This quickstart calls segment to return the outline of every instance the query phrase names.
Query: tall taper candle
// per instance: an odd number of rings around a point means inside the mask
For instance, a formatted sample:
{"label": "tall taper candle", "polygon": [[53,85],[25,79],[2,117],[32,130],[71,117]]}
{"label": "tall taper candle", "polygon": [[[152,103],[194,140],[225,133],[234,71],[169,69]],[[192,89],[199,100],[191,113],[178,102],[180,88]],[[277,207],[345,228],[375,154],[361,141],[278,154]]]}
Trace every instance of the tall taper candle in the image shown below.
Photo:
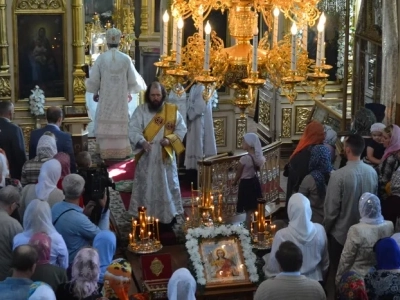
{"label": "tall taper candle", "polygon": [[162,52],[164,56],[167,56],[168,54],[168,28],[169,16],[167,11],[166,10],[163,16],[163,50]]}
{"label": "tall taper candle", "polygon": [[322,63],[322,59],[326,58],[325,57],[325,31],[326,17],[324,13],[322,13],[319,21],[322,25],[322,29],[321,46],[321,55],[320,60],[321,58],[321,65]]}
{"label": "tall taper candle", "polygon": [[179,16],[178,17],[178,12],[175,8],[172,13],[173,19],[173,28],[172,33],[173,31],[173,37],[172,50],[175,50],[177,45],[177,24]]}
{"label": "tall taper candle", "polygon": [[198,11],[199,17],[199,35],[203,40],[204,38],[204,18],[203,16],[204,12],[203,7],[201,4]]}
{"label": "tall taper candle", "polygon": [[181,64],[181,58],[182,40],[182,35],[183,23],[183,19],[181,18],[179,18],[177,26],[178,27],[178,31],[177,33],[178,35],[177,40],[176,57],[176,62],[178,65]]}
{"label": "tall taper candle", "polygon": [[273,11],[274,18],[273,29],[273,47],[277,46],[278,40],[278,36],[279,20],[279,16],[280,12],[279,8],[275,7]]}
{"label": "tall taper candle", "polygon": [[209,69],[210,51],[210,41],[211,27],[208,21],[205,27],[205,32],[206,36],[205,47],[204,66],[203,67],[204,71],[208,71]]}
{"label": "tall taper candle", "polygon": [[297,28],[295,23],[293,21],[293,24],[291,28],[292,39],[291,48],[291,70],[294,71],[296,70],[296,61],[297,35]]}
{"label": "tall taper candle", "polygon": [[321,62],[322,48],[322,32],[324,29],[324,27],[322,23],[320,21],[317,27],[318,34],[317,43],[316,63],[316,66],[319,67],[321,66]]}
{"label": "tall taper candle", "polygon": [[253,35],[253,47],[252,64],[252,70],[253,72],[257,72],[257,58],[258,40],[258,29],[257,26],[254,30]]}

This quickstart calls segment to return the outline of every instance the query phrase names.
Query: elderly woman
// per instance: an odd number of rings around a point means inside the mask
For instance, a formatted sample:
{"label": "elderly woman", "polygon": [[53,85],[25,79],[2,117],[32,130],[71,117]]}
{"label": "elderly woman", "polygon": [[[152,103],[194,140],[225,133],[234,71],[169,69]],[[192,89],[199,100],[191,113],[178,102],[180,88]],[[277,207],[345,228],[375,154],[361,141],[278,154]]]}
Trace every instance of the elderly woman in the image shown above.
{"label": "elderly woman", "polygon": [[326,192],[326,187],[329,180],[330,174],[332,172],[333,168],[331,164],[331,159],[329,151],[324,145],[317,145],[312,148],[309,166],[309,173],[303,180],[299,188],[299,193],[301,193],[309,199],[311,204],[312,214],[311,222],[322,224],[324,217],[324,203]]}
{"label": "elderly woman", "polygon": [[287,165],[285,166],[285,170],[284,175],[288,177],[287,183],[286,198],[286,207],[288,207],[288,202],[290,198],[293,193],[297,193],[300,185],[304,178],[309,172],[308,171],[311,153],[312,148],[316,145],[322,145],[325,139],[325,135],[324,128],[322,124],[316,121],[312,121],[307,125],[303,134]]}
{"label": "elderly woman", "polygon": [[68,259],[68,253],[66,245],[63,238],[57,231],[53,225],[50,207],[47,202],[35,199],[26,207],[23,223],[24,232],[15,235],[13,242],[13,249],[21,245],[27,244],[34,234],[42,232],[47,234],[51,239],[52,243],[51,244],[50,263],[57,266],[67,269],[69,264]]}
{"label": "elderly woman", "polygon": [[386,299],[400,299],[400,291],[399,287],[400,283],[400,251],[399,247],[394,239],[387,237],[378,241],[374,247],[377,263],[376,268],[372,270],[366,275],[364,279],[369,299],[371,300]]}
{"label": "elderly woman", "polygon": [[38,262],[37,260],[35,271],[31,278],[34,281],[39,281],[44,282],[51,286],[54,291],[56,291],[59,285],[67,282],[67,274],[65,269],[58,266],[53,265],[50,263],[52,242],[51,238],[47,234],[43,232],[39,232],[34,234],[30,239],[29,244],[33,246],[36,250],[38,254]]}
{"label": "elderly woman", "polygon": [[380,239],[384,237],[390,237],[393,233],[393,223],[389,221],[385,221],[381,213],[381,207],[379,198],[375,195],[370,193],[364,193],[361,197],[359,203],[359,210],[361,218],[359,223],[350,227],[340,260],[336,277],[336,284],[338,284],[343,274],[351,270],[355,272],[361,276],[365,276],[370,268],[375,265],[375,258],[372,250],[375,243]]}
{"label": "elderly woman", "polygon": [[386,127],[383,133],[383,144],[385,148],[386,148],[380,164],[378,167],[379,193],[381,200],[385,200],[387,197],[386,186],[390,181],[394,172],[400,165],[400,127],[394,124]]}
{"label": "elderly woman", "polygon": [[73,262],[71,272],[72,279],[70,282],[60,285],[57,290],[56,295],[58,300],[74,300],[91,299],[95,300],[102,297],[102,296],[98,289],[98,283],[100,272],[100,264],[98,252],[93,248],[82,248],[77,254]]}
{"label": "elderly woman", "polygon": [[21,180],[21,184],[24,186],[28,184],[35,184],[37,183],[41,167],[43,163],[53,158],[57,154],[57,150],[56,141],[54,135],[50,134],[46,132],[43,136],[39,139],[37,147],[37,153],[36,157],[30,160],[26,161],[22,169]]}
{"label": "elderly woman", "polygon": [[169,300],[194,300],[196,299],[195,295],[196,291],[196,282],[190,272],[185,268],[180,268],[174,272],[168,283],[167,291]]}
{"label": "elderly woman", "polygon": [[25,209],[30,202],[34,199],[39,199],[48,202],[51,208],[55,203],[62,202],[65,198],[62,190],[57,188],[57,183],[59,180],[61,173],[61,164],[55,159],[50,159],[43,164],[40,171],[39,179],[37,184],[30,184],[24,187],[22,191],[20,213],[23,217]]}
{"label": "elderly woman", "polygon": [[329,265],[329,261],[326,232],[323,226],[319,224],[311,222],[312,211],[310,206],[310,202],[303,194],[297,193],[290,197],[288,210],[289,224],[287,228],[282,229],[277,232],[273,241],[271,252],[264,257],[266,264],[264,267],[264,271],[267,277],[272,277],[280,273],[280,268],[275,256],[276,251],[278,250],[281,243],[285,241],[290,241],[296,244],[301,250],[303,254],[303,263],[300,271],[303,276],[322,282]]}

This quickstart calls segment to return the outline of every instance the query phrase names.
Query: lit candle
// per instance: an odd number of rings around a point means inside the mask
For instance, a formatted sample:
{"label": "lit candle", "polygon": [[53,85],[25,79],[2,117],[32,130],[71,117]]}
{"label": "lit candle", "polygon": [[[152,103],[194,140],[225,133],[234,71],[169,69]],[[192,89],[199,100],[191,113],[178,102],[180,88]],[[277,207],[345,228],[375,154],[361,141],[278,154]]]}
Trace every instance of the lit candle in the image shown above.
{"label": "lit candle", "polygon": [[296,38],[297,32],[297,27],[295,22],[293,22],[293,24],[291,28],[292,39],[291,56],[291,69],[292,71],[296,71],[296,56],[297,36]]}
{"label": "lit candle", "polygon": [[210,39],[211,27],[208,21],[205,27],[206,40],[205,43],[205,49],[204,66],[204,71],[209,71],[210,50]]}
{"label": "lit candle", "polygon": [[199,35],[202,40],[204,37],[204,29],[203,18],[204,10],[202,5],[201,4],[198,11],[199,17]]}
{"label": "lit candle", "polygon": [[159,226],[159,219],[156,219],[156,228],[157,236],[157,240],[160,241]]}
{"label": "lit candle", "polygon": [[140,235],[141,240],[145,239],[144,238],[144,230],[142,229],[141,228]]}
{"label": "lit candle", "polygon": [[150,241],[151,238],[151,232],[148,232],[148,237]]}
{"label": "lit candle", "polygon": [[256,26],[253,33],[253,47],[252,64],[252,70],[253,72],[257,72],[257,57],[258,39],[258,29]]}
{"label": "lit candle", "polygon": [[222,217],[218,217],[218,220],[221,224],[222,222]]}
{"label": "lit candle", "polygon": [[129,244],[132,244],[133,243],[133,239],[132,234],[129,234]]}
{"label": "lit candle", "polygon": [[322,33],[324,29],[324,27],[322,23],[320,21],[317,27],[318,32],[317,47],[316,62],[316,66],[319,67],[321,66],[321,62],[322,48]]}
{"label": "lit candle", "polygon": [[182,39],[182,35],[183,23],[183,19],[180,17],[178,21],[177,28],[178,26],[178,32],[176,52],[176,64],[181,64],[181,57]]}
{"label": "lit candle", "polygon": [[172,49],[176,49],[177,41],[177,29],[178,15],[178,11],[175,9],[174,8],[172,12],[173,20],[173,40]]}
{"label": "lit candle", "polygon": [[189,222],[189,217],[188,218],[187,216],[186,221]]}
{"label": "lit candle", "polygon": [[324,13],[324,12],[321,14],[320,21],[323,27],[322,29],[321,46],[321,55],[320,59],[322,64],[322,59],[326,58],[325,57],[325,31],[326,17]]}
{"label": "lit candle", "polygon": [[278,41],[278,37],[279,19],[279,15],[280,11],[278,7],[275,7],[273,11],[274,18],[273,29],[273,47],[277,46]]}
{"label": "lit candle", "polygon": [[[146,208],[144,207],[140,207],[138,208],[139,214],[139,221],[141,232],[142,233],[142,230],[144,235],[147,235],[146,218]],[[141,236],[142,239],[142,234]]]}
{"label": "lit candle", "polygon": [[164,56],[167,56],[168,54],[168,29],[169,15],[167,11],[166,10],[163,16],[163,50],[162,52]]}
{"label": "lit candle", "polygon": [[254,214],[254,222],[257,222],[258,211],[257,210]]}

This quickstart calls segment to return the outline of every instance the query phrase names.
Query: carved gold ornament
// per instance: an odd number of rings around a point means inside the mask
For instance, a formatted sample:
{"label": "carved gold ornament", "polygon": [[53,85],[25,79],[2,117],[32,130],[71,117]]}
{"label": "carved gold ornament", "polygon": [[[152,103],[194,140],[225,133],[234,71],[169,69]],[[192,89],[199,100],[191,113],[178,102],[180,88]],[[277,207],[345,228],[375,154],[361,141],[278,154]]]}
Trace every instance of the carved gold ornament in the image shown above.
{"label": "carved gold ornament", "polygon": [[154,275],[158,276],[162,273],[164,266],[161,261],[156,256],[151,263],[150,268],[150,269]]}
{"label": "carved gold ornament", "polygon": [[85,75],[76,75],[74,76],[73,87],[74,95],[77,96],[85,95],[86,91],[85,82],[86,78]]}
{"label": "carved gold ornament", "polygon": [[213,118],[213,122],[214,128],[215,138],[217,147],[225,147],[226,145],[226,118]]}
{"label": "carved gold ornament", "polygon": [[236,120],[236,131],[237,137],[236,144],[236,148],[239,149],[242,147],[243,136],[246,134],[247,130],[247,119],[243,118],[241,118]]}
{"label": "carved gold ornament", "polygon": [[64,6],[62,0],[18,0],[17,3],[16,8],[22,10],[56,10],[60,9]]}
{"label": "carved gold ornament", "polygon": [[11,96],[11,90],[10,77],[0,77],[0,98],[10,98]]}
{"label": "carved gold ornament", "polygon": [[282,111],[282,124],[281,137],[284,138],[290,138],[291,136],[291,122],[292,108],[283,108]]}
{"label": "carved gold ornament", "polygon": [[270,103],[269,103],[266,101],[260,99],[259,108],[259,122],[263,125],[267,127],[269,130],[270,126]]}
{"label": "carved gold ornament", "polygon": [[295,128],[296,134],[302,134],[307,124],[311,113],[313,108],[313,106],[297,106],[296,108],[295,125],[296,123]]}

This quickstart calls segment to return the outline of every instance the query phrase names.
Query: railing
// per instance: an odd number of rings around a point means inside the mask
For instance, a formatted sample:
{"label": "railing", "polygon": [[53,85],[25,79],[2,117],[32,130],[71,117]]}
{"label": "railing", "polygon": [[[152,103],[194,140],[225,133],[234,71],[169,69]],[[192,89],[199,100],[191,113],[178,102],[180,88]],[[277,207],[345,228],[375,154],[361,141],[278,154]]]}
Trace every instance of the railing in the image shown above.
{"label": "railing", "polygon": [[[214,200],[209,203],[219,210],[222,209],[222,215],[226,217],[234,215],[236,212],[238,185],[234,186],[232,184],[235,177],[240,158],[247,153],[230,156],[226,153],[211,157],[198,162],[199,166],[199,185],[198,195],[193,196],[212,195]],[[263,147],[263,153],[266,160],[259,173],[259,177],[262,189],[263,196],[267,202],[270,202],[279,200],[280,188],[280,149],[281,141]],[[222,197],[222,202],[220,199],[220,194]]]}

